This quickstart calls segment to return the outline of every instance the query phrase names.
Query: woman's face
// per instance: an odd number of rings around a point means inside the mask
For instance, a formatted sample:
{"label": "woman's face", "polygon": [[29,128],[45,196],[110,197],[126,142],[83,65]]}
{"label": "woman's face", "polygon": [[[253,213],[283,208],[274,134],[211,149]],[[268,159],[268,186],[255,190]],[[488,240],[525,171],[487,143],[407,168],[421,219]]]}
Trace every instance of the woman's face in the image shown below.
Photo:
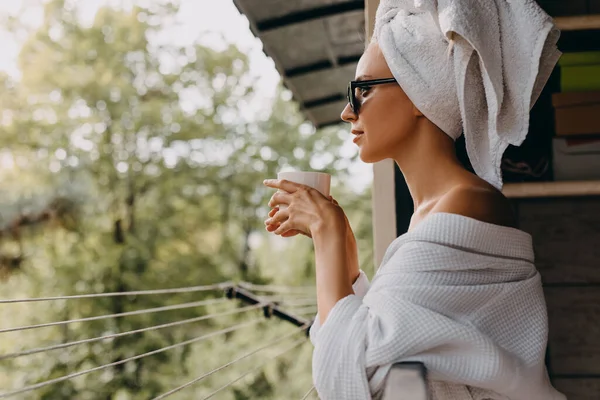
{"label": "woman's face", "polygon": [[[397,83],[388,83],[365,88],[357,88],[355,93],[357,101],[361,104],[357,116],[353,111],[349,104],[342,110],[341,119],[352,124],[352,132],[355,136],[355,142],[358,146],[361,160],[368,163],[374,163],[387,158],[396,159],[406,141],[416,129],[417,118],[423,115],[416,109],[411,101]],[[355,80],[368,80],[394,77],[389,68],[379,47],[376,43],[371,43],[359,61],[357,67]]]}

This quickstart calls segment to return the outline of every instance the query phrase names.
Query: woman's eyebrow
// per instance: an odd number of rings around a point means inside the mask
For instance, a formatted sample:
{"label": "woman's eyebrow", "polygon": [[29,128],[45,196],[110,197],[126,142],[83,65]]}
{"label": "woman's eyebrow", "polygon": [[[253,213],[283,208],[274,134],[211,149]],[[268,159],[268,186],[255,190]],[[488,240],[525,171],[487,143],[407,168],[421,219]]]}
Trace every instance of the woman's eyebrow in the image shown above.
{"label": "woman's eyebrow", "polygon": [[355,80],[355,81],[359,81],[369,79],[367,78],[372,78],[372,76],[368,75],[362,75],[358,76]]}

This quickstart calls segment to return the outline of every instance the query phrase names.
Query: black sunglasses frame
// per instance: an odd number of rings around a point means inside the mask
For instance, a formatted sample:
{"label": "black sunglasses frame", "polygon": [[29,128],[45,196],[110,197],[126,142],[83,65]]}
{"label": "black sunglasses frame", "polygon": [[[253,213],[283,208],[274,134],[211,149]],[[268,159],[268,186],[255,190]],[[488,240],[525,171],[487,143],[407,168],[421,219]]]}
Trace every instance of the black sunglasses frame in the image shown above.
{"label": "black sunglasses frame", "polygon": [[348,87],[347,96],[348,102],[354,114],[358,115],[360,107],[360,103],[356,100],[355,90],[356,88],[365,87],[383,84],[393,83],[397,82],[395,78],[384,78],[382,79],[365,80],[355,81],[350,81]]}

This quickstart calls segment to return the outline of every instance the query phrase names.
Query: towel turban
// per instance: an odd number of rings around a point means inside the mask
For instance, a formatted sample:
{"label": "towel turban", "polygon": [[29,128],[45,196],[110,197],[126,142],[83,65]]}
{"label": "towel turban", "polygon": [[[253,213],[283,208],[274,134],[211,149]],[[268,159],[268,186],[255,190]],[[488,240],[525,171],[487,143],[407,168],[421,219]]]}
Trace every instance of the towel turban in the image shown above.
{"label": "towel turban", "polygon": [[508,145],[520,146],[529,130],[529,113],[539,96],[561,54],[556,46],[560,33],[549,16],[532,0],[381,0],[376,16],[374,39],[378,44],[394,76],[413,103],[428,119],[455,140],[464,133],[467,152],[475,173],[498,189],[502,188],[501,158]]}

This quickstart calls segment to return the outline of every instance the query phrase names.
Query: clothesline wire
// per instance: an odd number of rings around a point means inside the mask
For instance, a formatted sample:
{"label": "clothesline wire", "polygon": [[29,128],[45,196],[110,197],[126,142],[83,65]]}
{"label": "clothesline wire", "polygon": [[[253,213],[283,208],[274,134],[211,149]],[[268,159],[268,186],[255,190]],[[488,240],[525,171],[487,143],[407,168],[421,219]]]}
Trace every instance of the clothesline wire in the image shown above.
{"label": "clothesline wire", "polygon": [[283,299],[279,300],[275,299],[260,297],[261,300],[267,300],[276,303],[281,306],[290,307],[312,306],[317,304],[316,298],[303,298],[296,300],[289,300]]}
{"label": "clothesline wire", "polygon": [[[32,298],[10,299],[1,299],[0,304],[19,303],[64,300],[126,296],[150,295],[163,294],[187,293],[207,291],[225,290],[235,286],[233,282],[228,281],[210,285],[165,289],[148,290],[121,292],[113,292],[59,296]],[[240,282],[239,286],[246,289],[262,292],[267,292],[301,296],[315,291],[315,287],[305,286],[287,286],[265,285],[259,285],[246,282]]]}
{"label": "clothesline wire", "polygon": [[0,304],[14,303],[33,302],[78,299],[90,298],[123,296],[144,295],[163,294],[186,293],[208,291],[225,290],[235,285],[231,282],[222,282],[217,284],[209,285],[188,287],[167,289],[147,290],[137,291],[100,293],[76,295],[35,298],[9,299],[0,300]]}
{"label": "clothesline wire", "polygon": [[239,285],[242,288],[249,290],[268,292],[279,293],[292,293],[305,294],[314,293],[316,289],[314,286],[288,286],[266,285],[262,285],[254,284],[246,282],[240,282]]}
{"label": "clothesline wire", "polygon": [[176,305],[164,306],[153,308],[133,311],[113,314],[76,319],[47,323],[11,328],[0,329],[0,333],[4,333],[18,331],[54,326],[63,325],[72,323],[93,321],[111,318],[138,315],[166,311],[189,308],[222,303],[230,301],[224,297],[222,298],[212,299],[194,302],[185,303]]}
{"label": "clothesline wire", "polygon": [[240,281],[239,284],[241,286],[251,286],[257,288],[288,288],[308,290],[314,290],[316,286],[312,285],[306,285],[302,286],[302,285],[298,286],[298,285],[291,286],[281,285],[261,284],[257,284],[250,282],[244,281]]}
{"label": "clothesline wire", "polygon": [[305,400],[308,399],[312,392],[313,393],[315,391],[315,387],[313,385],[310,390],[303,396],[301,400]]}
{"label": "clothesline wire", "polygon": [[0,393],[0,399],[9,397],[34,390],[44,387],[48,385],[60,382],[93,372],[104,369],[138,359],[156,354],[203,340],[222,334],[228,333],[237,330],[265,321],[265,319],[261,317],[229,328],[214,332],[172,345],[168,346],[152,351],[107,364],[101,366],[78,372],[25,387],[24,388],[4,393]]}
{"label": "clothesline wire", "polygon": [[262,368],[269,362],[287,353],[297,347],[302,343],[306,343],[306,339],[303,338],[296,341],[290,346],[283,351],[279,352],[274,356],[270,357],[266,360],[250,370],[239,376],[225,385],[212,392],[207,396],[202,398],[202,400],[206,400],[212,397],[223,390],[231,386],[246,376]]}
{"label": "clothesline wire", "polygon": [[264,304],[257,304],[225,312],[207,315],[159,325],[150,327],[113,334],[70,342],[46,347],[36,348],[20,352],[0,356],[0,361],[11,358],[15,358],[39,353],[49,351],[71,347],[77,345],[109,339],[150,331],[186,324],[219,317],[246,312],[255,309],[264,307]]}
{"label": "clothesline wire", "polygon": [[159,400],[163,399],[184,389],[204,379],[225,368],[234,364],[259,352],[265,349],[273,346],[297,334],[306,330],[308,326],[306,325],[299,328],[294,329],[294,331],[279,338],[267,344],[255,349],[250,352],[243,355],[229,362],[190,381],[159,396],[154,398],[153,400]]}
{"label": "clothesline wire", "polygon": [[278,290],[274,289],[270,290],[263,289],[259,289],[255,288],[242,286],[241,285],[237,287],[246,290],[251,291],[257,295],[263,296],[270,295],[284,295],[288,297],[295,296],[301,296],[316,297],[316,291],[309,292],[311,291],[297,291],[285,289]]}
{"label": "clothesline wire", "polygon": [[317,296],[306,296],[306,294],[293,294],[282,296],[278,294],[277,295],[273,295],[257,294],[253,292],[256,296],[264,300],[275,302],[301,301],[315,301]]}

